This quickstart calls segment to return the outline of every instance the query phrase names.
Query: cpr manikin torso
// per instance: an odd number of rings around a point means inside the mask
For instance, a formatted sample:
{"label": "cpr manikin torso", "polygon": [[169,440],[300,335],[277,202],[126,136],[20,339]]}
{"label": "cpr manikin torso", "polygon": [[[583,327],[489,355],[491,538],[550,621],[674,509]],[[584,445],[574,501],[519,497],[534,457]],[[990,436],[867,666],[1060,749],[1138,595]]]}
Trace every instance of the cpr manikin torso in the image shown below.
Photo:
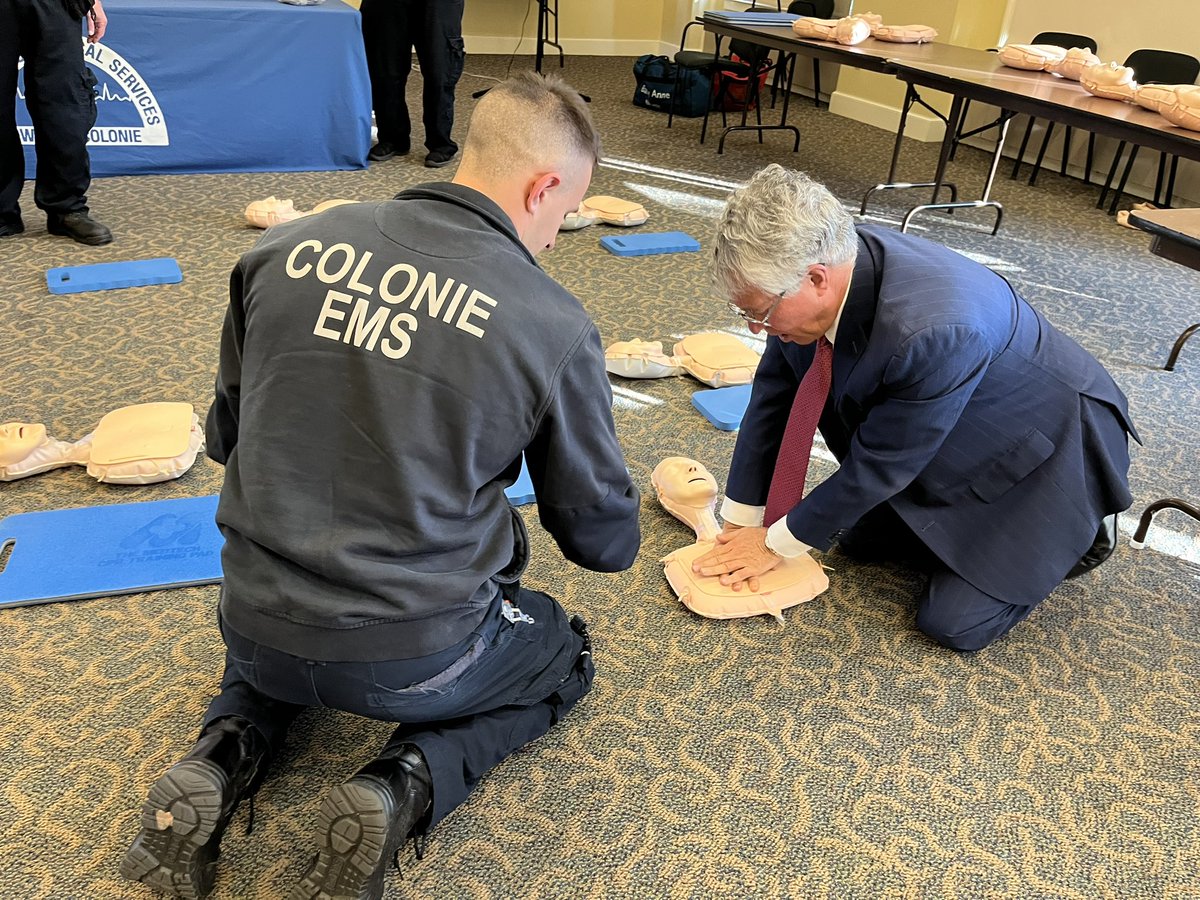
{"label": "cpr manikin torso", "polygon": [[793,33],[802,38],[831,41],[850,46],[861,43],[872,36],[872,24],[868,20],[856,17],[846,17],[839,19],[822,19],[811,17],[802,17],[792,22]]}
{"label": "cpr manikin torso", "polygon": [[663,355],[661,342],[635,340],[615,342],[606,349],[606,369],[609,373],[630,378],[656,378],[685,372],[713,387],[750,384],[759,361],[759,355],[731,334],[721,333],[701,333],[688,336],[675,344],[672,357]]}
{"label": "cpr manikin torso", "polygon": [[300,218],[319,213],[328,209],[356,201],[337,199],[324,201],[308,212],[295,209],[293,201],[289,199],[280,200],[272,196],[261,200],[253,201],[245,208],[245,217],[249,225],[263,229]]}
{"label": "cpr manikin torso", "polygon": [[783,623],[782,610],[813,599],[828,587],[828,579],[820,565],[808,554],[784,560],[774,569],[759,578],[759,590],[753,593],[744,585],[740,591],[721,584],[719,577],[698,575],[691,570],[693,561],[710,551],[720,529],[715,513],[718,488],[715,478],[701,463],[684,457],[667,457],[652,472],[652,481],[661,503],[671,514],[691,527],[697,535],[696,543],[675,551],[664,558],[664,574],[681,602],[698,615],[716,619],[741,618],[769,613]]}
{"label": "cpr manikin torso", "polygon": [[1181,85],[1174,91],[1174,101],[1160,106],[1159,111],[1161,115],[1174,125],[1193,131],[1200,132],[1200,86]]}
{"label": "cpr manikin torso", "polygon": [[1002,64],[1009,67],[1035,71],[1049,70],[1063,61],[1067,55],[1067,48],[1045,44],[1009,44],[998,50],[998,58]]}
{"label": "cpr manikin torso", "polygon": [[1059,75],[1064,78],[1075,81],[1079,81],[1084,71],[1088,66],[1102,64],[1100,58],[1085,48],[1069,48],[1061,60],[1047,64],[1043,70]]}
{"label": "cpr manikin torso", "polygon": [[118,484],[150,484],[177,478],[189,469],[205,444],[198,417],[189,403],[146,403],[120,408],[104,416],[94,431],[73,443],[54,439],[48,435],[44,425],[32,423],[8,423],[0,426],[0,481],[11,481],[70,465],[86,466],[89,475],[102,482]]}
{"label": "cpr manikin torso", "polygon": [[680,374],[682,370],[677,360],[664,354],[662,342],[657,341],[651,342],[634,339],[629,341],[619,341],[609,346],[605,351],[606,370],[610,373],[629,378],[658,378]]}

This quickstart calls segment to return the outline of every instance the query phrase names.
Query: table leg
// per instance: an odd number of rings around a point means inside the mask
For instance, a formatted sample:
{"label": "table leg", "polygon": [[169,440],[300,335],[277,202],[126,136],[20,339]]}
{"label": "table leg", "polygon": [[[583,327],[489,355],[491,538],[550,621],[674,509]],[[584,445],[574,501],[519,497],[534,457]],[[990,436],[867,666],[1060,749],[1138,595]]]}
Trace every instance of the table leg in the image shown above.
{"label": "table leg", "polygon": [[785,91],[780,123],[775,125],[763,125],[761,116],[762,98],[756,76],[753,85],[753,90],[756,107],[756,125],[747,124],[748,109],[743,109],[741,124],[724,128],[718,146],[718,154],[723,153],[725,139],[730,133],[738,131],[757,131],[759,143],[763,143],[763,134],[767,131],[791,131],[794,135],[794,143],[793,152],[798,152],[801,137],[798,127],[786,123],[792,78],[793,78],[796,54],[792,54],[787,82],[789,88]]}
{"label": "table leg", "polygon": [[[934,182],[917,183],[895,182],[895,178],[901,146],[909,110],[914,103],[919,103],[947,123],[947,132],[953,146],[953,133],[948,118],[932,107],[921,98],[914,85],[909,81],[902,110],[887,181],[876,185],[865,192],[860,208],[860,215],[866,215],[867,208],[872,195],[879,191],[918,188],[934,188],[934,199],[942,186],[949,188],[952,202],[957,201],[957,188],[955,184],[941,181],[940,175]],[[944,158],[947,152],[944,138],[943,145],[943,161],[939,168],[944,175]],[[956,108],[961,108],[961,99],[956,96],[953,101]]]}
{"label": "table leg", "polygon": [[[933,203],[912,207],[901,222],[901,232],[905,232],[913,217],[920,212],[932,209],[943,209],[950,213],[955,209],[991,207],[997,211],[991,234],[995,235],[998,231],[1003,218],[1003,207],[999,202],[990,200],[990,193],[999,164],[1003,147],[1011,120],[1015,114],[1001,109],[1000,128],[991,165],[984,186],[981,199],[958,202],[952,199],[951,203],[936,203],[937,186]],[[953,145],[953,132],[949,131],[944,139],[937,173],[935,177],[935,185],[940,184],[949,152]],[[955,121],[960,113],[960,99],[956,95],[950,114],[949,123]]]}
{"label": "table leg", "polygon": [[[709,102],[706,106],[705,111],[700,139],[701,145],[705,141],[711,108],[711,97]],[[720,60],[721,46],[723,35],[719,33],[714,33],[714,60]]]}

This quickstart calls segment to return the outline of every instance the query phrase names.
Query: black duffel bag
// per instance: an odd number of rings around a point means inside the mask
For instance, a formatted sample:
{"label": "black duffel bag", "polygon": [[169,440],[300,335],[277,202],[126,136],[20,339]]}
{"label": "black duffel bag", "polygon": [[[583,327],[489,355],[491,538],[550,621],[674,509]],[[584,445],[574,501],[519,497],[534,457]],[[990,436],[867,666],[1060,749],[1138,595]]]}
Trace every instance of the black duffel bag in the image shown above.
{"label": "black duffel bag", "polygon": [[685,68],[680,71],[676,64],[667,56],[647,54],[639,57],[634,63],[633,70],[636,81],[633,103],[638,106],[663,112],[672,112],[675,116],[696,117],[704,115],[711,100],[712,88],[710,75],[702,70]]}

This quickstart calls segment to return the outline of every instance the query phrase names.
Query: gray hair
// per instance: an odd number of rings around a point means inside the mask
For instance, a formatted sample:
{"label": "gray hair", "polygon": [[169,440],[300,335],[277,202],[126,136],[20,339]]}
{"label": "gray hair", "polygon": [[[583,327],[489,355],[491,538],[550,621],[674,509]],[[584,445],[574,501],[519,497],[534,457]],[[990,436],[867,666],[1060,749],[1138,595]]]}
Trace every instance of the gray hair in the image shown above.
{"label": "gray hair", "polygon": [[464,161],[494,176],[531,166],[563,164],[575,159],[589,165],[589,171],[595,167],[601,156],[600,137],[586,104],[578,93],[559,76],[525,72],[507,79],[491,89],[479,103],[472,116],[464,148]]}
{"label": "gray hair", "polygon": [[837,198],[824,186],[803,173],[773,163],[755,174],[747,184],[731,194],[717,227],[711,277],[716,295],[731,300],[750,288],[772,294],[791,293],[798,288],[810,264],[838,265],[856,259],[858,245],[853,220]]}

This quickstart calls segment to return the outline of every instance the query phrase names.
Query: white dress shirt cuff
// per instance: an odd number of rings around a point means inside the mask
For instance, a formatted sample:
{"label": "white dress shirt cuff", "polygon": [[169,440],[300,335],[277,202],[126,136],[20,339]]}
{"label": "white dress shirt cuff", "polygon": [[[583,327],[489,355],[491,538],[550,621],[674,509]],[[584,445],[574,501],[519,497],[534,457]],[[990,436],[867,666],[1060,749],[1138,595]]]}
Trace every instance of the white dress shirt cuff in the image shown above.
{"label": "white dress shirt cuff", "polygon": [[765,542],[768,548],[778,555],[785,558],[794,558],[802,555],[811,550],[811,546],[795,538],[788,529],[785,517],[775,522],[768,528]]}
{"label": "white dress shirt cuff", "polygon": [[728,523],[744,527],[761,527],[763,523],[765,506],[754,506],[743,504],[726,497],[722,504],[720,512],[722,520]]}

